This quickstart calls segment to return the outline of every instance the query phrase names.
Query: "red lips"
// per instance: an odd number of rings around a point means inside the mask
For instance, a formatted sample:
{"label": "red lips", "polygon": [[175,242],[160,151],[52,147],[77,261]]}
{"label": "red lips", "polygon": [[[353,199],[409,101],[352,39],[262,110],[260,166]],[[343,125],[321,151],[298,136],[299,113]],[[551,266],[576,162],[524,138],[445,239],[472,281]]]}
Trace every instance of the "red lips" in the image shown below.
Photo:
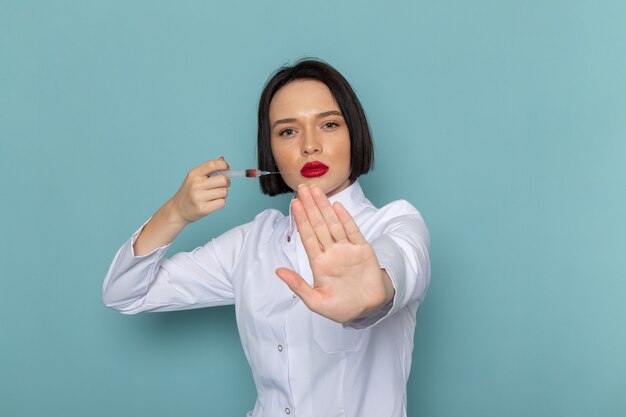
{"label": "red lips", "polygon": [[303,177],[310,178],[318,177],[323,175],[329,170],[328,166],[318,161],[314,161],[305,164],[302,168],[300,172]]}

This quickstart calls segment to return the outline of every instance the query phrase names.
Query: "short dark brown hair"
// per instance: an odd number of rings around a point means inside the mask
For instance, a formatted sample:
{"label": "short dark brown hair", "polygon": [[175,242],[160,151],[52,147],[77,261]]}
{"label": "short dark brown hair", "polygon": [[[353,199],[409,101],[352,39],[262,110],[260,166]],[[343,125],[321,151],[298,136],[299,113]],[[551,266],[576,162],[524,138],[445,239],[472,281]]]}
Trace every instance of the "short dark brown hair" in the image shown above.
{"label": "short dark brown hair", "polygon": [[[362,174],[367,173],[373,167],[374,159],[374,151],[370,131],[365,113],[356,95],[347,80],[334,68],[325,62],[318,59],[307,58],[299,61],[294,65],[281,67],[268,81],[261,94],[258,112],[258,139],[257,148],[259,169],[273,172],[278,171],[271,149],[271,131],[269,119],[269,111],[272,98],[283,87],[290,82],[303,79],[320,81],[327,86],[339,106],[347,125],[350,138],[350,164],[351,168],[350,179],[351,183]],[[268,175],[260,178],[260,185],[263,193],[272,196],[293,191],[285,182],[280,175]]]}

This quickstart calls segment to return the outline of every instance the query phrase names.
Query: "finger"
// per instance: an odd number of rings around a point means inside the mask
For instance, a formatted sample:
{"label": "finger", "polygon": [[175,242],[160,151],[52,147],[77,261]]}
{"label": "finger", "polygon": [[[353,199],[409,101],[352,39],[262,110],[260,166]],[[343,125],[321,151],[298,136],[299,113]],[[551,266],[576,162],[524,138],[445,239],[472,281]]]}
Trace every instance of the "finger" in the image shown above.
{"label": "finger", "polygon": [[301,298],[306,305],[310,308],[312,304],[315,304],[316,293],[314,289],[298,274],[294,271],[286,268],[278,268],[275,272],[278,277],[299,297]]}
{"label": "finger", "polygon": [[218,175],[214,176],[204,176],[201,183],[203,189],[208,189],[220,187],[229,187],[231,183],[229,178],[224,175]]}
{"label": "finger", "polygon": [[228,188],[224,187],[220,187],[218,188],[214,188],[200,191],[197,195],[198,201],[209,202],[218,199],[225,199],[228,195]]}
{"label": "finger", "polygon": [[219,198],[207,202],[203,204],[202,209],[203,216],[213,212],[225,207],[227,201],[223,198]]}
{"label": "finger", "polygon": [[302,203],[299,199],[294,199],[291,204],[291,211],[293,215],[305,250],[309,258],[310,259],[314,258],[323,252],[320,246],[320,243],[309,221]]}
{"label": "finger", "polygon": [[199,175],[207,177],[211,173],[216,171],[229,169],[228,163],[221,157],[214,160],[209,160],[198,166],[193,170]]}
{"label": "finger", "polygon": [[342,224],[345,231],[349,240],[353,243],[358,244],[368,243],[364,236],[362,234],[359,228],[350,214],[340,202],[336,202],[333,204],[333,208]]}
{"label": "finger", "polygon": [[305,184],[297,188],[298,198],[302,203],[309,221],[314,232],[323,248],[328,248],[333,242],[333,238],[324,218],[311,193],[311,190]]}
{"label": "finger", "polygon": [[334,241],[339,242],[347,240],[347,236],[343,225],[336,214],[323,190],[318,186],[313,186],[310,190],[313,197],[324,219],[328,229]]}

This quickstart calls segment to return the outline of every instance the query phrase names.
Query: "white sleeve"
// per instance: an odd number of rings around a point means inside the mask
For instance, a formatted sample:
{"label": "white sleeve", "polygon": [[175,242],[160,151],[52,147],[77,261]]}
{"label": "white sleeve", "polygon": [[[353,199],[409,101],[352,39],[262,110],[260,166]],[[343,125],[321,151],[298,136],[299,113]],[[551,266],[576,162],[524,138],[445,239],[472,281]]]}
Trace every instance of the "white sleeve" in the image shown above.
{"label": "white sleeve", "polygon": [[169,259],[164,257],[170,245],[158,248],[146,255],[134,256],[133,246],[143,227],[133,234],[118,251],[113,260],[103,284],[103,301],[105,305],[123,313],[130,314],[146,311],[169,311],[230,304],[234,304],[234,291],[231,279],[231,273],[240,258],[247,232],[251,228],[252,223],[236,227],[190,252],[177,253]]}
{"label": "white sleeve", "polygon": [[381,234],[371,244],[375,252],[381,268],[385,270],[391,279],[395,290],[395,294],[392,300],[380,310],[367,317],[355,320],[346,325],[355,328],[366,328],[372,326],[407,306],[411,305],[416,309],[424,300],[430,281],[429,243],[430,245],[429,233],[421,215],[409,203],[402,201],[400,203],[410,210],[404,213],[386,221]]}

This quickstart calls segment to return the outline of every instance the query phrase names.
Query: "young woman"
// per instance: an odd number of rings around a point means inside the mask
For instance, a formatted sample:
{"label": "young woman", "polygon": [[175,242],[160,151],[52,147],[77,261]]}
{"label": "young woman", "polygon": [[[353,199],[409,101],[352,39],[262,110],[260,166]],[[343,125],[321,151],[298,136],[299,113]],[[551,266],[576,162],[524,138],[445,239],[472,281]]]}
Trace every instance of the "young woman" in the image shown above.
{"label": "young woman", "polygon": [[379,209],[367,200],[356,178],[370,170],[374,152],[364,111],[348,82],[331,65],[315,60],[304,60],[291,67],[282,68],[267,83],[260,99],[258,123],[258,168],[282,173],[261,178],[261,190],[268,195],[295,192],[288,217],[273,208],[258,214],[252,222],[234,228],[190,252],[164,257],[170,244],[185,226],[225,206],[229,183],[225,176],[208,174],[229,168],[224,158],[213,159],[191,170],[178,191],[119,249],[102,286],[104,304],[126,314],[148,311],[165,311],[234,304],[239,332],[254,377],[258,398],[249,416],[304,416],[397,417],[406,416],[406,387],[411,364],[416,310],[425,297],[430,278],[428,231],[418,211],[406,201],[395,201]]}

